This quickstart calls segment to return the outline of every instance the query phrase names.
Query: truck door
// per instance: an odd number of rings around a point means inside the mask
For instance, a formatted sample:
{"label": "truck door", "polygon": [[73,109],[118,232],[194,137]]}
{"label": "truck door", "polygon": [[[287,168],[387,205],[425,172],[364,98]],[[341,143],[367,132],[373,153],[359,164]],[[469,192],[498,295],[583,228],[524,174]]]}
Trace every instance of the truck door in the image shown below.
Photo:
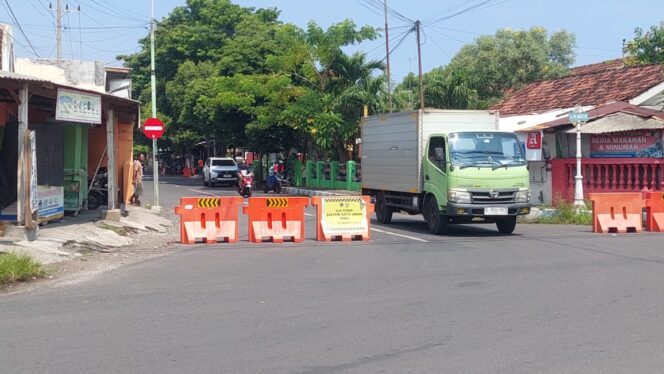
{"label": "truck door", "polygon": [[436,197],[439,206],[447,206],[447,191],[448,187],[447,170],[447,159],[448,161],[446,142],[446,138],[442,136],[432,136],[429,140],[427,151],[427,157],[424,163],[424,190],[433,193]]}

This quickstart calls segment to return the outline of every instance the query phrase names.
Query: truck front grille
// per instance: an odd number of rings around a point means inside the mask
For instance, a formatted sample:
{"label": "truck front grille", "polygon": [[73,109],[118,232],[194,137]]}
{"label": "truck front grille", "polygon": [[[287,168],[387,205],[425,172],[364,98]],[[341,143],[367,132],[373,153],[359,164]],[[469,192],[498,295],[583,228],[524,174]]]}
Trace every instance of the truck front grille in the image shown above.
{"label": "truck front grille", "polygon": [[472,200],[473,204],[500,204],[513,203],[515,200],[515,191],[500,191],[502,192],[497,192],[497,196],[491,196],[491,192],[471,192]]}

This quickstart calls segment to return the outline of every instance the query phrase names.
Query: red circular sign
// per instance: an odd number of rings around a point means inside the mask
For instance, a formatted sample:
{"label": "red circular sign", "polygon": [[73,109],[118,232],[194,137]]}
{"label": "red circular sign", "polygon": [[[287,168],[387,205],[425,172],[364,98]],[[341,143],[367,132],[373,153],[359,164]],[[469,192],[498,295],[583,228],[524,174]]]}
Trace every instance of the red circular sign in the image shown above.
{"label": "red circular sign", "polygon": [[143,125],[143,132],[145,136],[151,139],[158,139],[163,135],[164,131],[164,125],[162,121],[156,118],[148,118]]}

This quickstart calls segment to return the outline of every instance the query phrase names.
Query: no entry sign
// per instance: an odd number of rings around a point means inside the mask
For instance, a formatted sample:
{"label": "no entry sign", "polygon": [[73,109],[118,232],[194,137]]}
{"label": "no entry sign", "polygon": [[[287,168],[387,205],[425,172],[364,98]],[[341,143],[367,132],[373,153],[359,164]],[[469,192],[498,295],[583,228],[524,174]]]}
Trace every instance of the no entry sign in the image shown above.
{"label": "no entry sign", "polygon": [[152,139],[156,139],[160,138],[163,134],[164,130],[164,125],[162,121],[156,118],[148,118],[143,125],[143,131],[146,137]]}

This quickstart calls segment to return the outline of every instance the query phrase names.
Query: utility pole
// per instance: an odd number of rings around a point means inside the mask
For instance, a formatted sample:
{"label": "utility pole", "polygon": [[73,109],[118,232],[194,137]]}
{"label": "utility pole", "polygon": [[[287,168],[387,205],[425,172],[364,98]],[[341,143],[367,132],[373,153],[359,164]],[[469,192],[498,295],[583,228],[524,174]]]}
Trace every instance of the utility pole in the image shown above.
{"label": "utility pole", "polygon": [[61,0],[57,0],[56,3],[56,60],[62,60],[62,7]]}
{"label": "utility pole", "polygon": [[[151,20],[150,25],[151,53],[151,97],[152,117],[157,118],[156,93],[155,57],[155,30],[154,7],[154,0],[151,0]],[[155,138],[152,145],[153,151],[153,204],[152,209],[156,210],[160,210],[159,201],[159,179],[157,153],[158,155],[157,146],[157,139]]]}
{"label": "utility pole", "polygon": [[384,0],[384,6],[385,28],[386,50],[386,73],[388,96],[388,110],[391,114],[393,110],[393,104],[391,90],[391,85],[390,62],[390,57],[389,38],[388,17],[388,13],[387,0]]}
{"label": "utility pole", "polygon": [[420,109],[424,109],[425,105],[424,101],[423,80],[422,61],[420,35],[421,23],[418,19],[415,23],[415,26],[417,34],[417,47],[418,53],[419,75],[419,87],[420,105]]}
{"label": "utility pole", "polygon": [[[62,4],[62,0],[57,0],[55,11],[52,7],[52,4],[49,4],[49,9],[55,12],[56,36],[56,60],[62,60],[62,20],[63,14]],[[68,5],[65,5],[64,13],[75,12],[74,10],[70,10]],[[77,11],[80,12],[80,6],[79,4]]]}

